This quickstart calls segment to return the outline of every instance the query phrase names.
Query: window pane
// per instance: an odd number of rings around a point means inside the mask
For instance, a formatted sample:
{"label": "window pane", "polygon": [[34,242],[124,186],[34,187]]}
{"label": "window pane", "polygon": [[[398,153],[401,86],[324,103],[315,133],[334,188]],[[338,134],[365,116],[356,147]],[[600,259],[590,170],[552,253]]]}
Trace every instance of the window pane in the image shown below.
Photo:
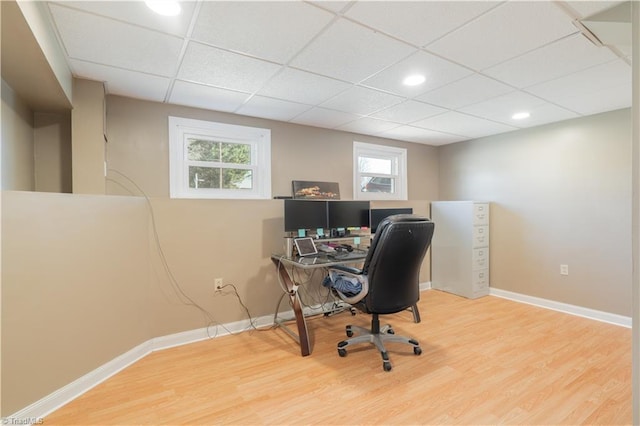
{"label": "window pane", "polygon": [[395,193],[395,179],[391,178],[383,177],[361,177],[360,188],[361,186],[361,192],[376,192],[391,193]]}
{"label": "window pane", "polygon": [[220,188],[220,169],[216,168],[189,166],[189,187],[197,189],[200,188]]}
{"label": "window pane", "polygon": [[369,173],[392,174],[392,159],[383,159],[363,156],[359,156],[359,171],[362,173]]}
{"label": "window pane", "polygon": [[169,162],[170,180],[169,193],[171,198],[246,199],[271,199],[271,131],[268,129],[169,116]]}
{"label": "window pane", "polygon": [[222,162],[227,163],[242,164],[251,165],[251,146],[247,144],[242,144],[222,143],[221,146],[222,158]]}
{"label": "window pane", "polygon": [[192,138],[187,139],[188,160],[197,161],[220,161],[220,143],[208,140],[204,140]]}
{"label": "window pane", "polygon": [[253,189],[252,170],[240,169],[222,169],[223,177],[223,181],[222,188],[227,189]]}

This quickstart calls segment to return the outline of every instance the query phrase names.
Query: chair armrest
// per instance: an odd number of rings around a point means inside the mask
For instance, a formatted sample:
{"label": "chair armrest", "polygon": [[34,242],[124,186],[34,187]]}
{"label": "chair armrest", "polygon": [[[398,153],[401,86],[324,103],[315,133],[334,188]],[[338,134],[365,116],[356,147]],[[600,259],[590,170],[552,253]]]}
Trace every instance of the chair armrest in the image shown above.
{"label": "chair armrest", "polygon": [[353,305],[357,303],[363,299],[368,293],[368,281],[366,277],[362,283],[362,290],[357,294],[351,297],[345,295],[338,290],[334,289],[341,299],[347,303]]}
{"label": "chair armrest", "polygon": [[329,270],[335,270],[340,272],[347,273],[354,276],[358,276],[362,274],[362,270],[357,268],[343,265],[337,265],[330,267]]}
{"label": "chair armrest", "polygon": [[336,266],[329,268],[329,272],[334,271],[340,274],[351,276],[357,278],[361,284],[362,288],[360,292],[353,296],[347,296],[334,287],[333,289],[344,302],[351,304],[355,304],[363,299],[368,293],[368,280],[367,276],[363,275],[360,269],[340,265],[336,265]]}

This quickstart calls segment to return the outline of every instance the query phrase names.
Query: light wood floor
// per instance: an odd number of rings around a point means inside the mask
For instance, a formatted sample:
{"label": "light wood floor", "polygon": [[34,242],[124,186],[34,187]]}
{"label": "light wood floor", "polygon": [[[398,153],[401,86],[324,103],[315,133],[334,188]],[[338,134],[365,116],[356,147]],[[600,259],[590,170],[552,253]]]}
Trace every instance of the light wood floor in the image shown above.
{"label": "light wood floor", "polygon": [[521,424],[532,425],[573,424],[606,425],[631,424],[631,330],[489,296],[473,301],[433,290],[422,293],[420,304],[422,323],[413,323],[409,312],[386,316],[384,321],[393,324],[396,334],[412,336],[420,341],[423,351],[422,356],[415,356],[409,346],[394,344],[388,346],[393,367],[392,372],[383,372],[380,356],[372,346],[352,347],[345,359],[337,356],[336,343],[344,338],[343,327],[349,323],[368,326],[370,317],[360,313],[354,318],[346,312],[330,318],[318,317],[308,321],[314,343],[313,354],[302,358],[294,341],[280,329],[248,332],[155,352],[45,418],[45,424],[185,424],[282,425],[305,424],[335,425],[420,424]]}

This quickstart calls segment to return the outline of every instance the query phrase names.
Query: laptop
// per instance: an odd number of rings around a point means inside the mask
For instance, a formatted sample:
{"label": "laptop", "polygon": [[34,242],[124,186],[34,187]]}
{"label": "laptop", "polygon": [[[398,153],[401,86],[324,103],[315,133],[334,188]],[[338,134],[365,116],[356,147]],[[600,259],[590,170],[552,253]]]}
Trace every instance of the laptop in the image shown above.
{"label": "laptop", "polygon": [[319,254],[312,237],[306,237],[304,238],[295,238],[294,242],[299,256],[303,257],[306,256],[314,255]]}

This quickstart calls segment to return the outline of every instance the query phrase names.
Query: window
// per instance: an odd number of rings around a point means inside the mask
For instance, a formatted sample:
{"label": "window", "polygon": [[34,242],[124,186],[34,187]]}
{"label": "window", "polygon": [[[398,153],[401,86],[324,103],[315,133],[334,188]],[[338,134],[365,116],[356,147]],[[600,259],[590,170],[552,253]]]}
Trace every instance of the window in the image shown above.
{"label": "window", "polygon": [[173,117],[169,117],[170,157],[170,198],[181,198],[264,199],[271,198],[270,129],[265,129]]}
{"label": "window", "polygon": [[359,200],[407,200],[406,149],[385,146],[354,142],[354,199]]}

